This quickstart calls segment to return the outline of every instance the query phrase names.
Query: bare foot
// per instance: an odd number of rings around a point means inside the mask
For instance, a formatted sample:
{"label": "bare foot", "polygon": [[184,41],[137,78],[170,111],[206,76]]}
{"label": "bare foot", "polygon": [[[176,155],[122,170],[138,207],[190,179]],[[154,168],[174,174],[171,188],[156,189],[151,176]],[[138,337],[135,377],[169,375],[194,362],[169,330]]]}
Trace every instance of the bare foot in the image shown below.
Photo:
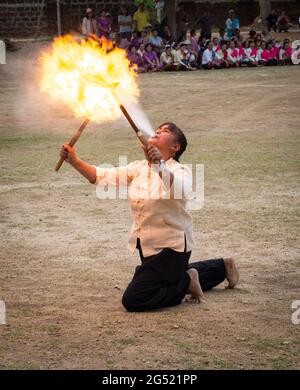
{"label": "bare foot", "polygon": [[228,289],[232,289],[238,284],[239,280],[239,274],[236,267],[234,260],[231,258],[226,258],[224,259],[226,274],[226,278],[228,282],[228,286],[225,287]]}
{"label": "bare foot", "polygon": [[195,268],[191,268],[187,270],[187,272],[190,277],[190,283],[188,287],[188,292],[191,296],[191,298],[190,302],[201,303],[201,302],[203,296],[203,292],[200,284],[198,272]]}

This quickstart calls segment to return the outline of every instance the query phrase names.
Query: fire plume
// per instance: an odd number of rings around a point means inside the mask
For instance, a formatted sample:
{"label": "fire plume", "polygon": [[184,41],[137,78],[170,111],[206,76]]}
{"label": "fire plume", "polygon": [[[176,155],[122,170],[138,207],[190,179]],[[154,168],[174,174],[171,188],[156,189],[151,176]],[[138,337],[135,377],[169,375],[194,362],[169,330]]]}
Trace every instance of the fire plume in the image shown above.
{"label": "fire plume", "polygon": [[45,53],[41,56],[42,70],[41,90],[47,93],[53,98],[69,106],[77,117],[87,118],[98,123],[119,118],[122,114],[120,107],[120,99],[125,99],[136,103],[139,91],[136,81],[136,73],[134,67],[130,67],[125,50],[113,47],[111,41],[103,39],[99,40],[91,38],[79,40],[70,35],[66,35],[55,39],[50,52]]}

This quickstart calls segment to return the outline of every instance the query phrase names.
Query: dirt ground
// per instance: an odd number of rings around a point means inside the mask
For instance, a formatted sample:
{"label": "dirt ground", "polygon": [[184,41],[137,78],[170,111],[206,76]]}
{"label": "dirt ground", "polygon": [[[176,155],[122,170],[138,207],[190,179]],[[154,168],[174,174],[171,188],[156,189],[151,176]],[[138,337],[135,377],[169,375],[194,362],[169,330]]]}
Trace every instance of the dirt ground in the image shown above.
{"label": "dirt ground", "polygon": [[[203,163],[205,167],[205,208],[192,212],[196,239],[191,261],[232,255],[236,260],[241,278],[239,288],[230,291],[224,289],[225,283],[205,295],[206,302],[200,305],[182,304],[176,307],[155,312],[127,313],[121,305],[121,297],[139,261],[136,253],[133,257],[127,249],[128,232],[131,224],[129,208],[126,201],[97,200],[94,187],[65,164],[59,173],[53,172],[60,145],[68,140],[80,123],[67,109],[52,103],[39,92],[36,79],[39,71],[36,54],[41,45],[28,44],[8,56],[8,64],[0,67],[0,96],[1,242],[0,299],[6,302],[7,325],[0,325],[0,369],[19,369],[300,369],[300,325],[292,324],[292,301],[300,300],[299,211],[299,146],[300,66],[173,73],[147,74],[140,76],[141,104],[154,126],[165,120],[172,120],[185,130],[190,145],[182,161],[186,163]],[[81,158],[95,164],[106,163],[118,164],[118,155],[128,155],[128,161],[144,158],[134,134],[124,121],[104,125],[90,124],[80,140],[77,150]]]}

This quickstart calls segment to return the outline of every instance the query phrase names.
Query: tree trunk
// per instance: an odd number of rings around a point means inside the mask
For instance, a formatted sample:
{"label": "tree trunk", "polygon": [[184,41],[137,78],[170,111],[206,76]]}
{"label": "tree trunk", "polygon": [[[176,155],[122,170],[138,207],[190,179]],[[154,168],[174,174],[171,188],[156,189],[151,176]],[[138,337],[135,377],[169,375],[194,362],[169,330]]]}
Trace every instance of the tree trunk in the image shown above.
{"label": "tree trunk", "polygon": [[176,16],[177,4],[177,0],[165,0],[165,5],[164,7],[165,13],[167,17],[168,25],[171,30],[172,36],[173,36],[175,40],[177,35],[176,22]]}
{"label": "tree trunk", "polygon": [[264,27],[265,26],[267,25],[266,18],[270,13],[271,11],[271,0],[259,0],[260,10],[260,15],[261,21]]}

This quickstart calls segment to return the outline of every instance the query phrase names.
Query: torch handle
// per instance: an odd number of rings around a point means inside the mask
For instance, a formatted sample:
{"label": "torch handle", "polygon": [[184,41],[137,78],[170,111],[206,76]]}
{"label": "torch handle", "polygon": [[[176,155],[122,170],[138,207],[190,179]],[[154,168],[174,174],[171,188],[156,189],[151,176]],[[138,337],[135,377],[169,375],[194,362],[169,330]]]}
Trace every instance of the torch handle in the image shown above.
{"label": "torch handle", "polygon": [[[80,137],[83,131],[89,122],[90,120],[87,118],[86,118],[74,135],[72,137],[68,143],[71,147],[73,147]],[[63,163],[65,159],[61,157],[57,163],[55,169],[55,171],[58,171]]]}

